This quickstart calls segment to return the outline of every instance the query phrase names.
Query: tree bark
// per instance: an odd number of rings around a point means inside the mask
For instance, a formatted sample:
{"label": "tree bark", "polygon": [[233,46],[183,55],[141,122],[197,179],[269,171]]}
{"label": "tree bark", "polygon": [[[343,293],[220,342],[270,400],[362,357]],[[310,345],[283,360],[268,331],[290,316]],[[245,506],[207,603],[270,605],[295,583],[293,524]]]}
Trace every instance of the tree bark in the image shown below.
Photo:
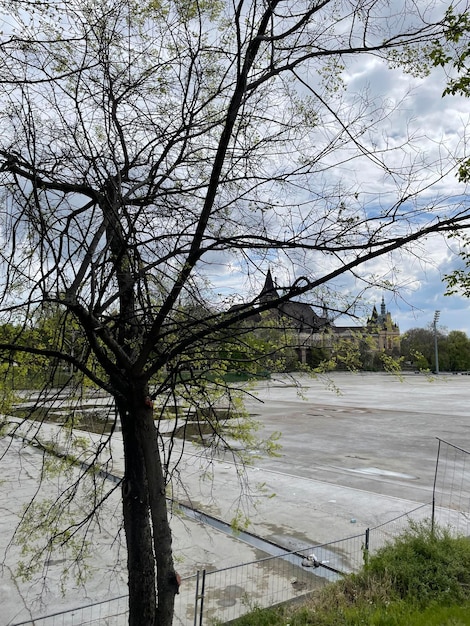
{"label": "tree bark", "polygon": [[125,472],[122,491],[124,524],[128,556],[129,585],[129,626],[171,626],[173,620],[174,598],[178,590],[173,562],[171,532],[167,513],[166,488],[152,408],[147,398],[146,388],[134,388],[128,403],[118,403],[118,410],[121,418],[123,443],[125,456]]}

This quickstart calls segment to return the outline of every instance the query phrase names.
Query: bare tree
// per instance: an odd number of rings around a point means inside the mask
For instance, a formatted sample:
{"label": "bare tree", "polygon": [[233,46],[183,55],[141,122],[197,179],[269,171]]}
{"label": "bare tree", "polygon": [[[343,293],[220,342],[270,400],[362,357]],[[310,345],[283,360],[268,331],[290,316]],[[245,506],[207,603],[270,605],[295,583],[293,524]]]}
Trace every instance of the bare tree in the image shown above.
{"label": "bare tree", "polygon": [[[392,151],[374,145],[374,129],[391,112],[358,96],[352,105],[341,84],[341,67],[358,54],[387,58],[406,49],[408,58],[441,32],[439,18],[428,17],[422,3],[404,1],[402,6],[370,0],[355,2],[291,0],[139,2],[132,0],[91,0],[32,4],[19,0],[1,3],[6,25],[2,36],[0,165],[2,196],[2,320],[23,325],[48,306],[58,312],[57,335],[51,346],[32,345],[20,336],[0,344],[3,354],[27,352],[65,363],[114,398],[123,438],[126,464],[121,496],[128,557],[130,625],[171,625],[176,584],[165,490],[172,471],[160,441],[152,401],[160,408],[180,393],[199,394],[204,372],[218,367],[222,342],[244,343],[236,331],[247,320],[348,273],[359,275],[362,264],[436,232],[468,227],[470,214],[463,207],[430,201],[428,165],[412,161],[394,168]],[[234,309],[219,299],[210,277],[229,264],[240,265],[248,276],[270,258],[281,266],[281,287],[274,299],[260,301],[253,296]],[[363,202],[359,185],[339,184],[333,168],[346,164],[352,167],[375,167],[377,186],[393,189],[370,204]],[[66,334],[71,327],[79,329],[81,350],[72,351]]]}

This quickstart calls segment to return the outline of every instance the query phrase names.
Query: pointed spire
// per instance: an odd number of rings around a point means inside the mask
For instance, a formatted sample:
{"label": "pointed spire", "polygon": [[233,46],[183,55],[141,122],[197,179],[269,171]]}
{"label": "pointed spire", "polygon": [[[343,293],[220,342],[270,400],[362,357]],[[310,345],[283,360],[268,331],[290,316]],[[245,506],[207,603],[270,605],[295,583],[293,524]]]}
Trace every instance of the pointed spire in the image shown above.
{"label": "pointed spire", "polygon": [[384,298],[384,296],[382,296],[381,309],[381,316],[385,317],[386,313],[386,308]]}
{"label": "pointed spire", "polygon": [[264,301],[270,300],[280,297],[276,290],[270,268],[268,270],[263,288],[259,296],[260,301]]}

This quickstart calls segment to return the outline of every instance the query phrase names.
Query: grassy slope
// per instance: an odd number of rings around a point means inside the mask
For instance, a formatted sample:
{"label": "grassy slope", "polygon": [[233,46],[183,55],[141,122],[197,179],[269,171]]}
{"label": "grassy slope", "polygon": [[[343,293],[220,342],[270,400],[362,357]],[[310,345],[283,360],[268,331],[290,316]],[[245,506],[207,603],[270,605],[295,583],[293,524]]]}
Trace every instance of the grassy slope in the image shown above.
{"label": "grassy slope", "polygon": [[437,528],[433,530],[428,522],[419,524],[411,524],[406,533],[371,557],[361,572],[346,577],[341,581],[327,586],[300,607],[283,607],[265,610],[256,610],[234,622],[238,626],[443,626],[470,626],[470,537],[453,537],[447,529]]}

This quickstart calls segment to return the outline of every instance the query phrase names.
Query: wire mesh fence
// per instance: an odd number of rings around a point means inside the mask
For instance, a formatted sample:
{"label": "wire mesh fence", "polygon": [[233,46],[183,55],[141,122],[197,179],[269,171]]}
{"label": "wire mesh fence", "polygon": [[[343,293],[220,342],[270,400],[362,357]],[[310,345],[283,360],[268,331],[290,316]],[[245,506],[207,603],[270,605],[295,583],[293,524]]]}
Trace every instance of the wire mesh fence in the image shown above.
{"label": "wire mesh fence", "polygon": [[[175,614],[173,622],[175,626],[199,626],[216,623],[224,623],[237,618],[257,607],[262,608],[290,601],[318,590],[325,584],[339,579],[342,575],[357,571],[364,563],[364,550],[382,546],[381,537],[386,535],[384,530],[374,529],[368,536],[368,531],[337,541],[279,554],[251,562],[213,571],[201,570],[194,575],[183,579],[179,594],[175,600]],[[17,623],[11,626],[125,626],[128,617],[127,596],[117,598],[59,613],[37,617],[33,620]]]}
{"label": "wire mesh fence", "polygon": [[[297,550],[226,568],[212,571],[202,570],[190,577],[184,578],[175,602],[174,626],[200,626],[231,621],[256,608],[263,608],[290,601],[318,590],[325,584],[337,580],[343,575],[357,571],[363,566],[366,553],[373,553],[404,531],[409,524],[410,519],[418,521],[430,518],[433,504],[429,503],[359,534],[341,540]],[[127,595],[60,613],[38,617],[33,620],[17,623],[11,626],[125,626],[128,616]]]}
{"label": "wire mesh fence", "polygon": [[416,508],[372,528],[366,530],[365,535],[365,547],[370,554],[372,554],[390,542],[395,538],[403,534],[405,530],[409,527],[410,521],[416,522],[420,522],[431,519],[432,511],[432,503],[427,503],[416,507]]}
{"label": "wire mesh fence", "polygon": [[122,596],[79,607],[69,610],[41,616],[37,616],[33,619],[16,623],[14,626],[125,626],[128,614],[128,595]]}
{"label": "wire mesh fence", "polygon": [[455,532],[466,536],[470,535],[470,453],[464,449],[438,438],[439,443],[437,456],[433,496],[433,519],[434,523],[451,528]]}
{"label": "wire mesh fence", "polygon": [[293,552],[287,552],[279,556],[271,557],[229,568],[210,572],[201,572],[201,580],[197,618],[194,624],[198,626],[218,620],[223,623],[241,616],[256,607],[263,608],[291,600],[319,589],[324,584],[338,579],[341,574],[340,568],[349,560],[348,555],[359,551],[364,536],[360,535],[339,542]]}

